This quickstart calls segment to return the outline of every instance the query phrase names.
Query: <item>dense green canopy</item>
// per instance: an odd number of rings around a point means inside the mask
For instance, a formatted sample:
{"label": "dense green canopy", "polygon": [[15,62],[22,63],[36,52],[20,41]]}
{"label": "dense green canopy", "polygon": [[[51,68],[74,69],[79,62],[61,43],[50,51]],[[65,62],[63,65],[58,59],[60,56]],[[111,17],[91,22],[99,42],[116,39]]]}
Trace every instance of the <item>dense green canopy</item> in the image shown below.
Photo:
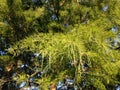
{"label": "dense green canopy", "polygon": [[[7,55],[0,56],[0,67],[4,68],[5,72],[9,72],[8,68],[11,67],[11,64],[15,63],[15,68],[12,67],[11,71],[16,72],[19,65],[25,63],[29,63],[29,67],[33,72],[31,73],[21,72],[15,77],[13,77],[10,79],[15,80],[19,83],[33,76],[38,72],[43,70],[45,72],[42,78],[37,78],[36,81],[40,86],[43,90],[47,90],[48,86],[52,83],[57,83],[67,77],[74,78],[75,84],[79,87],[85,88],[82,83],[85,82],[86,84],[86,90],[88,90],[88,87],[92,85],[96,88],[100,90],[109,90],[112,88],[108,86],[114,87],[120,83],[120,65],[119,67],[120,61],[120,57],[119,53],[120,45],[120,38],[119,31],[120,19],[119,15],[120,11],[120,0],[1,0],[0,3],[0,50],[3,50],[7,52]],[[24,55],[25,51],[33,54],[38,53],[40,57],[34,57],[32,62],[30,57]],[[38,67],[38,71],[34,70],[33,66],[34,67]],[[15,79],[19,77],[19,80]]]}

